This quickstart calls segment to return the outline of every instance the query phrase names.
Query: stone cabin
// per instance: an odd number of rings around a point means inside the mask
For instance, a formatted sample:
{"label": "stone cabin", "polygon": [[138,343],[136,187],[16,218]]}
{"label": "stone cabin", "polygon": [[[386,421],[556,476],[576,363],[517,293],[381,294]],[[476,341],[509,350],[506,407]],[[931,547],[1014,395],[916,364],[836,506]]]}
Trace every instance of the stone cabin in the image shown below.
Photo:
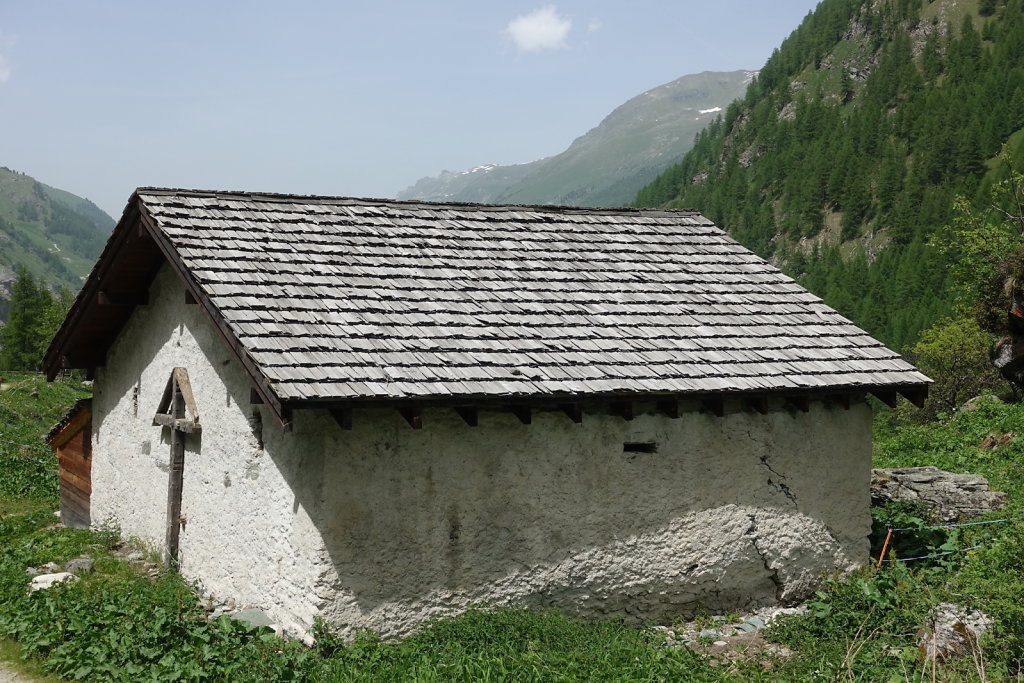
{"label": "stone cabin", "polygon": [[263,609],[289,631],[302,634],[320,616],[347,632],[364,626],[400,636],[426,620],[477,604],[551,606],[582,614],[659,621],[696,610],[741,608],[806,597],[824,573],[865,563],[868,554],[871,410],[866,398],[923,400],[929,379],[694,211],[472,205],[144,188],[136,191],[44,360],[50,378],[64,368],[85,368],[96,380],[84,437],[65,429],[59,438],[89,453],[87,500],[72,501],[92,524],[116,521],[125,536],[143,538],[209,591]]}

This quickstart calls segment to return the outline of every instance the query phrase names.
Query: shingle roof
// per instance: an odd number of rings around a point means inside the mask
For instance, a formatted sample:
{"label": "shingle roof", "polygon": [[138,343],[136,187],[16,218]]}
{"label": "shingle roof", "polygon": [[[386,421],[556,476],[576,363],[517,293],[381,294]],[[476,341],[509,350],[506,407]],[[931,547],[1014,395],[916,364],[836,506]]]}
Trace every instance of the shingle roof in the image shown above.
{"label": "shingle roof", "polygon": [[471,205],[153,189],[137,191],[142,207],[281,401],[657,393],[757,392],[834,388],[920,386],[930,381],[902,359],[695,212]]}

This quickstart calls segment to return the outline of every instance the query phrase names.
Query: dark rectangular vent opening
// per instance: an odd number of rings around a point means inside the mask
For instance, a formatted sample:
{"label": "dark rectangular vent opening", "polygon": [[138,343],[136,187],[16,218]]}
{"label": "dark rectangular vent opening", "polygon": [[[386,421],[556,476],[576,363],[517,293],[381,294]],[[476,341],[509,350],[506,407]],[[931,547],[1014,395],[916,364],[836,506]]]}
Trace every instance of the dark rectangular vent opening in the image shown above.
{"label": "dark rectangular vent opening", "polygon": [[657,443],[653,442],[625,442],[623,445],[623,452],[628,453],[657,453]]}

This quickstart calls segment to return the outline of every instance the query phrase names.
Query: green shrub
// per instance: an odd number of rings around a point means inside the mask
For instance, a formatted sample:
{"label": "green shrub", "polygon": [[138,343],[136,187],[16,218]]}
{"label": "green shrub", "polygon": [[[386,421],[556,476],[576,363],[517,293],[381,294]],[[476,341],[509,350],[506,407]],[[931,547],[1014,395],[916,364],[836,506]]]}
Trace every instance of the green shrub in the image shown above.
{"label": "green shrub", "polygon": [[918,419],[931,420],[941,413],[952,413],[970,399],[983,394],[991,394],[1005,388],[1006,384],[989,361],[989,353],[995,338],[980,328],[974,316],[955,319],[944,319],[924,331],[911,351],[912,358],[920,370],[934,380],[924,407],[917,414]]}

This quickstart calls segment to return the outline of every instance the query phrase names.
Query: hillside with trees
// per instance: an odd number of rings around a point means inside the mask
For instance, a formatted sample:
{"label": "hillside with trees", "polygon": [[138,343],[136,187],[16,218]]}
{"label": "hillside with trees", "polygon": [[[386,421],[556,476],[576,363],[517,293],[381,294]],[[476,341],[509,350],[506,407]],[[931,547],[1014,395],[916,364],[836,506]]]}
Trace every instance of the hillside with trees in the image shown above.
{"label": "hillside with trees", "polygon": [[46,185],[23,173],[0,167],[0,322],[7,320],[10,299],[19,270],[23,270],[52,294],[56,294],[61,286],[76,292],[95,261],[114,225],[114,220],[91,202],[68,192]]}
{"label": "hillside with trees", "polygon": [[824,0],[769,59],[745,95],[697,137],[692,151],[638,194],[635,205],[697,208],[752,249],[776,263],[854,321],[895,348],[909,348],[926,328],[948,315],[985,323],[973,300],[963,299],[964,277],[954,277],[965,248],[988,226],[1007,238],[1003,250],[988,255],[992,268],[1008,257],[1022,237],[1007,219],[1016,209],[1011,169],[1024,170],[1024,8],[1021,0]]}

